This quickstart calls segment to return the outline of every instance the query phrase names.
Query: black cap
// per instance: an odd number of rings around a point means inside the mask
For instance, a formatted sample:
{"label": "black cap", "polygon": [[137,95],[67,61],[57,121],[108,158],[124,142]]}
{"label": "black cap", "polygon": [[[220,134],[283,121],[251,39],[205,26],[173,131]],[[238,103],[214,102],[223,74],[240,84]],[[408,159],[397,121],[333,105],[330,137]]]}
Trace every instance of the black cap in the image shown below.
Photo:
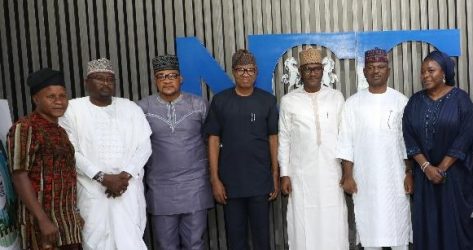
{"label": "black cap", "polygon": [[178,70],[179,72],[179,66],[178,57],[174,55],[162,55],[157,57],[152,60],[153,68],[154,71],[171,70]]}
{"label": "black cap", "polygon": [[64,76],[62,72],[50,69],[51,68],[44,68],[42,69],[37,71],[30,74],[27,79],[27,84],[30,88],[30,91],[31,95],[34,95],[42,89],[49,86],[53,85],[57,85],[65,87],[64,78]]}

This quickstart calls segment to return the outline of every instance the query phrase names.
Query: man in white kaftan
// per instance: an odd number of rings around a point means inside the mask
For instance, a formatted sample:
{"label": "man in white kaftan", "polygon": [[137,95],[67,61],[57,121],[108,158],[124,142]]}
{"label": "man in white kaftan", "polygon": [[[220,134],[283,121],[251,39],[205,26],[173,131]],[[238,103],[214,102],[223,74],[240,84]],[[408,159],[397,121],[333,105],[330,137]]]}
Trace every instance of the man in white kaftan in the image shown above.
{"label": "man in white kaftan", "polygon": [[114,76],[110,61],[102,58],[89,63],[86,87],[90,96],[71,100],[64,117],[60,119],[60,125],[65,128],[75,149],[75,153],[78,176],[78,206],[85,223],[83,231],[83,249],[114,250],[147,249],[143,237],[146,221],[146,207],[142,180],[144,172],[143,168],[151,153],[150,135],[151,131],[148,123],[141,109],[133,102],[127,99],[113,97],[115,82]]}
{"label": "man in white kaftan", "polygon": [[411,223],[409,199],[408,193],[412,193],[412,176],[404,161],[407,157],[403,139],[401,123],[403,111],[408,99],[401,93],[386,86],[390,71],[386,51],[377,48],[366,52],[364,72],[369,84],[369,88],[361,90],[346,101],[342,114],[337,157],[343,160],[344,175],[341,182],[345,190],[349,193],[353,193],[354,207],[356,226],[360,242],[365,249],[381,249],[381,247],[390,247],[394,249],[408,249],[411,232]]}
{"label": "man in white kaftan", "polygon": [[336,157],[336,148],[339,122],[344,99],[339,91],[321,85],[322,71],[321,56],[319,50],[311,48],[300,52],[300,70],[304,87],[293,91],[282,98],[281,102],[279,122],[279,144],[278,155],[282,180],[281,186],[283,194],[289,194],[287,213],[287,220],[289,248],[299,250],[310,249],[345,250],[349,248],[348,235],[347,209],[343,190],[339,184],[342,172],[340,162]]}

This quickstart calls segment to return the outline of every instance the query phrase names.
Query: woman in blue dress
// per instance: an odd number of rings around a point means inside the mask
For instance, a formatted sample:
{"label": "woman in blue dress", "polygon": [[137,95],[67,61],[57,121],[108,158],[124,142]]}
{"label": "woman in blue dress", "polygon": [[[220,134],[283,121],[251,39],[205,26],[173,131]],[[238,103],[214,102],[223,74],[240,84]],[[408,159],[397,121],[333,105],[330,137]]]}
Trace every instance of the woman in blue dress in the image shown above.
{"label": "woman in blue dress", "polygon": [[454,87],[455,83],[454,62],[445,53],[438,51],[433,51],[423,60],[421,70],[421,77],[424,89],[414,94],[410,99],[404,111],[403,122],[403,131],[408,157],[414,159],[415,163],[414,169],[413,222],[414,249],[425,250],[473,250],[473,155],[472,151],[473,133],[473,105],[467,93],[459,88]]}

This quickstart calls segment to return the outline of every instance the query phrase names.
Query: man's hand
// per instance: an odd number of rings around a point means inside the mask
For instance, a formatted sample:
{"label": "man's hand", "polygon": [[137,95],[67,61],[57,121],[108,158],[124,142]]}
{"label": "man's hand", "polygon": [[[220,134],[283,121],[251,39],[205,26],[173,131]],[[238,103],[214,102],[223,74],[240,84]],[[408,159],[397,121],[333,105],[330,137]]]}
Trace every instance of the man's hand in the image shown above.
{"label": "man's hand", "polygon": [[354,166],[353,162],[346,160],[342,160],[342,173],[343,171],[342,177],[339,184],[347,194],[353,194],[357,192],[357,185],[353,177],[353,166]]}
{"label": "man's hand", "polygon": [[58,229],[55,224],[53,224],[49,218],[47,217],[46,217],[38,221],[39,227],[41,233],[41,237],[42,245],[46,247],[53,247],[50,249],[53,249],[56,244],[58,233]]}
{"label": "man's hand", "polygon": [[292,191],[292,186],[291,181],[289,176],[284,176],[282,177],[281,178],[281,191],[283,195],[289,195]]}
{"label": "man's hand", "polygon": [[225,188],[222,182],[217,178],[212,180],[211,181],[212,189],[214,198],[218,203],[222,204],[226,204],[227,195],[226,194]]}
{"label": "man's hand", "polygon": [[106,189],[105,193],[107,196],[107,198],[111,198],[109,197],[115,198],[121,196],[121,192],[119,193],[113,193],[111,190],[107,189]]}
{"label": "man's hand", "polygon": [[54,223],[50,220],[39,201],[36,195],[36,191],[34,190],[30,179],[27,171],[23,170],[15,170],[12,174],[12,179],[14,186],[19,198],[26,206],[28,210],[34,217],[37,221],[41,235],[39,240],[43,248],[48,248],[53,249],[56,245],[58,229]]}
{"label": "man's hand", "polygon": [[280,189],[279,177],[279,173],[277,170],[274,174],[273,172],[273,183],[274,187],[273,192],[272,191],[269,195],[268,201],[271,201],[276,199],[279,193]]}
{"label": "man's hand", "polygon": [[404,181],[404,186],[406,194],[413,194],[414,188],[414,182],[412,174],[412,172],[407,172]]}
{"label": "man's hand", "polygon": [[272,192],[269,195],[268,201],[271,201],[276,199],[279,193],[280,186],[279,185],[279,169],[277,153],[278,153],[278,135],[276,134],[270,134],[268,138],[270,152],[271,166],[271,170],[273,181],[274,188]]}
{"label": "man's hand", "polygon": [[345,192],[349,194],[353,194],[357,192],[357,185],[353,177],[351,176],[342,176],[342,178],[340,182],[340,184]]}
{"label": "man's hand", "polygon": [[132,176],[128,172],[122,171],[119,175],[121,179],[126,180],[128,183],[128,180],[130,180]]}
{"label": "man's hand", "polygon": [[122,171],[120,174],[105,174],[102,184],[103,185],[108,189],[104,192],[107,194],[107,197],[112,197],[114,198],[120,196],[127,190],[128,182],[131,177],[132,176],[127,173]]}

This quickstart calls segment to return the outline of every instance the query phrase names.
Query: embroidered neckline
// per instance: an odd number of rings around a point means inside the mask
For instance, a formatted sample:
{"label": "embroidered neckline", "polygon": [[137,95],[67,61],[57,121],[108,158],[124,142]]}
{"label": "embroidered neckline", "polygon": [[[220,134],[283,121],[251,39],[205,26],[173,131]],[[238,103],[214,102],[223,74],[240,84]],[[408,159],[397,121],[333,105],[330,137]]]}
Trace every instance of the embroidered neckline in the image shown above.
{"label": "embroidered neckline", "polygon": [[444,99],[446,99],[450,98],[451,95],[458,90],[456,87],[454,87],[451,89],[441,97],[439,99],[435,100],[433,99],[428,95],[426,90],[423,90],[423,98],[424,96],[426,100],[427,98],[427,101],[434,102],[440,102]]}
{"label": "embroidered neckline", "polygon": [[201,112],[203,110],[199,109],[193,110],[190,112],[184,115],[180,118],[178,120],[176,110],[176,104],[181,101],[184,97],[185,96],[181,93],[178,98],[177,98],[171,102],[169,102],[163,99],[158,95],[157,94],[157,98],[156,98],[158,102],[166,107],[166,113],[164,116],[157,114],[149,113],[149,112],[145,114],[147,116],[156,118],[167,124],[171,130],[171,133],[174,133],[177,126],[182,122],[188,117],[193,114],[197,112]]}
{"label": "embroidered neckline", "polygon": [[181,92],[180,95],[174,100],[170,102],[165,100],[162,98],[161,98],[159,94],[156,94],[156,98],[159,103],[164,104],[175,104],[179,102],[181,100],[182,100],[183,95]]}
{"label": "embroidered neckline", "polygon": [[425,140],[427,147],[427,149],[431,149],[433,146],[433,138],[437,131],[437,123],[439,118],[440,112],[442,105],[446,100],[450,98],[456,93],[458,89],[454,87],[446,94],[440,98],[436,100],[431,99],[427,94],[425,90],[422,94],[422,98],[425,102],[427,107],[423,119],[423,123],[425,135]]}

